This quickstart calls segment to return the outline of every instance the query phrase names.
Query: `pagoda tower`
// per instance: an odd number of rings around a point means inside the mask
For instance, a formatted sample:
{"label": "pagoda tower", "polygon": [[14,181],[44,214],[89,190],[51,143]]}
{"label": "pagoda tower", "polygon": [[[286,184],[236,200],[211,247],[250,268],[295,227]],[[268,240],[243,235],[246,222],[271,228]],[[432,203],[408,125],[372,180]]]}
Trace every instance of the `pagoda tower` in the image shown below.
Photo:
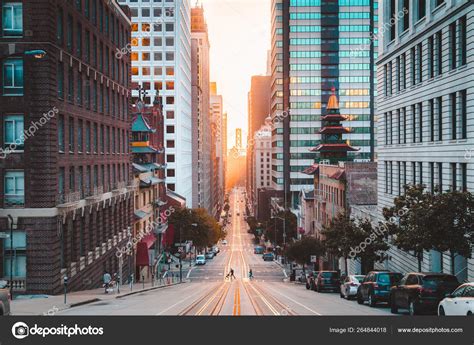
{"label": "pagoda tower", "polygon": [[343,134],[350,133],[350,129],[342,126],[342,121],[346,121],[346,117],[340,114],[339,103],[333,86],[331,95],[329,99],[326,110],[326,114],[322,116],[322,127],[319,132],[321,135],[321,144],[309,151],[320,153],[316,161],[325,161],[337,165],[339,162],[348,160],[348,153],[360,150],[351,146],[343,139]]}

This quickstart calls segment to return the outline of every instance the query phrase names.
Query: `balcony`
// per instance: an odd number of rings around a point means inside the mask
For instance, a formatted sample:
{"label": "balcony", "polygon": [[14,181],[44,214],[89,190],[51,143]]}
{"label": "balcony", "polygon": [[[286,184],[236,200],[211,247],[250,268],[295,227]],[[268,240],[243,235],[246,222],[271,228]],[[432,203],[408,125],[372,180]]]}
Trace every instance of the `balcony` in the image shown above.
{"label": "balcony", "polygon": [[85,192],[86,194],[86,200],[89,201],[94,201],[100,199],[104,193],[104,191],[103,186],[99,186],[91,188],[86,188]]}
{"label": "balcony", "polygon": [[75,205],[79,202],[82,198],[81,192],[72,192],[68,193],[60,193],[57,195],[56,202],[57,207],[67,207]]}

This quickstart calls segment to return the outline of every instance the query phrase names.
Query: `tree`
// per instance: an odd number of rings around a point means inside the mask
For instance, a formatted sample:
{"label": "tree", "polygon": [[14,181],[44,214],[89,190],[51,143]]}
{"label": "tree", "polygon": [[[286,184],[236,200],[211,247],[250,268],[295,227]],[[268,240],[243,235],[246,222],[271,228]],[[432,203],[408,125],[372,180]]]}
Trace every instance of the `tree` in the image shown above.
{"label": "tree", "polygon": [[348,272],[347,259],[360,259],[365,271],[370,269],[375,261],[380,257],[379,253],[388,249],[388,245],[384,242],[384,234],[380,232],[375,231],[370,221],[366,219],[352,219],[346,214],[342,213],[332,220],[329,225],[323,227],[322,234],[324,237],[323,243],[324,247],[328,253],[334,256],[344,258],[345,268],[346,275]]}
{"label": "tree", "polygon": [[[265,238],[273,243],[277,246],[281,246],[285,243],[289,243],[291,239],[296,238],[297,232],[297,219],[295,215],[290,211],[282,211],[277,214],[275,218],[268,221],[265,231]],[[286,238],[283,237],[286,233]]]}
{"label": "tree", "polygon": [[456,256],[461,255],[470,259],[474,245],[474,200],[471,193],[457,191],[442,193],[433,193],[426,191],[424,186],[413,186],[406,189],[406,194],[394,199],[394,207],[384,209],[383,213],[387,222],[386,226],[393,237],[393,244],[406,251],[413,251],[418,258],[418,267],[420,271],[423,251],[436,250],[440,252],[449,252],[451,257],[451,271],[454,275],[454,261]]}
{"label": "tree", "polygon": [[305,265],[310,263],[310,259],[313,255],[318,257],[324,255],[324,250],[321,243],[319,239],[312,237],[305,236],[301,239],[291,243],[287,248],[285,252],[286,256],[291,260],[303,266],[303,272],[305,269]]}

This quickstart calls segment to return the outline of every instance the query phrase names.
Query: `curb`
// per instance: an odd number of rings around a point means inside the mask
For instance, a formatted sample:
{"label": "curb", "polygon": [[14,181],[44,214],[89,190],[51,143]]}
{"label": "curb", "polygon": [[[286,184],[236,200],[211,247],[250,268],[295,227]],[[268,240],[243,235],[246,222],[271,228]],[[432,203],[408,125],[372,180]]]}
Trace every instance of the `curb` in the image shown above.
{"label": "curb", "polygon": [[102,300],[99,298],[95,298],[91,299],[75,303],[69,305],[69,307],[64,310],[68,309],[84,305],[97,302]]}
{"label": "curb", "polygon": [[182,284],[184,283],[184,279],[182,283],[175,283],[167,285],[157,286],[144,289],[130,292],[128,293],[119,295],[114,298],[118,299],[123,298],[129,296],[141,293],[145,293],[146,292],[151,291],[162,288],[169,287],[177,285]]}

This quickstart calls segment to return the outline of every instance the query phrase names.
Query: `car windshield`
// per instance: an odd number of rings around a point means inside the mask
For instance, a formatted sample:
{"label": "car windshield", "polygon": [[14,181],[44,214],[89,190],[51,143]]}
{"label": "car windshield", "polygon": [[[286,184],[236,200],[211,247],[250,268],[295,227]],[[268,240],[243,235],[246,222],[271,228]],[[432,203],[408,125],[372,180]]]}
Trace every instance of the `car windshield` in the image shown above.
{"label": "car windshield", "polygon": [[392,284],[393,285],[397,283],[401,280],[402,276],[401,274],[394,274],[386,273],[382,273],[378,275],[378,277],[377,281],[380,283]]}
{"label": "car windshield", "polygon": [[354,276],[354,279],[360,283],[364,280],[365,276],[359,275],[358,276]]}
{"label": "car windshield", "polygon": [[197,256],[197,258],[198,260],[203,259],[204,259],[204,256],[202,255],[201,255]]}
{"label": "car windshield", "polygon": [[447,284],[449,285],[458,284],[458,281],[456,277],[447,275],[448,276],[444,276],[440,275],[442,276],[425,276],[423,279],[423,286],[427,287],[431,287],[434,288],[440,286],[438,285],[443,285]]}
{"label": "car windshield", "polygon": [[335,272],[322,272],[322,277],[325,278],[335,278],[337,277],[337,273]]}

